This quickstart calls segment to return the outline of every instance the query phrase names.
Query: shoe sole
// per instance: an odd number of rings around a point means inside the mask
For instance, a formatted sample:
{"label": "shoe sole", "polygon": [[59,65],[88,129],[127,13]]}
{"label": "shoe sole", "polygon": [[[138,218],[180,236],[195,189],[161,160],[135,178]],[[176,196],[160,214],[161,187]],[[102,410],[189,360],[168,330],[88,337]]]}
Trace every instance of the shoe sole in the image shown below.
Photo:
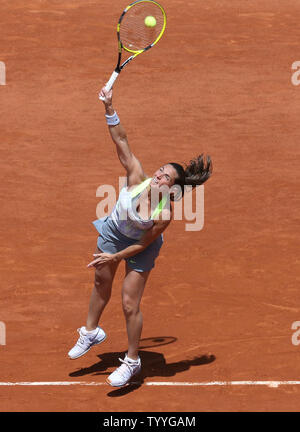
{"label": "shoe sole", "polygon": [[85,351],[81,354],[75,357],[70,357],[69,355],[69,359],[71,360],[74,360],[78,358],[79,358],[87,353],[93,346],[98,345],[105,341],[107,337],[106,335],[102,340],[98,342],[93,344]]}
{"label": "shoe sole", "polygon": [[128,386],[132,383],[130,381],[122,385],[114,385],[109,381],[107,380],[109,379],[106,379],[106,383],[113,387],[114,388],[123,388]]}
{"label": "shoe sole", "polygon": [[136,383],[131,382],[133,378],[135,378],[142,372],[140,371],[138,372],[132,376],[128,382],[122,385],[114,385],[110,382],[108,378],[104,381],[106,381],[106,383],[115,388],[120,388],[125,387],[131,384],[132,384]]}

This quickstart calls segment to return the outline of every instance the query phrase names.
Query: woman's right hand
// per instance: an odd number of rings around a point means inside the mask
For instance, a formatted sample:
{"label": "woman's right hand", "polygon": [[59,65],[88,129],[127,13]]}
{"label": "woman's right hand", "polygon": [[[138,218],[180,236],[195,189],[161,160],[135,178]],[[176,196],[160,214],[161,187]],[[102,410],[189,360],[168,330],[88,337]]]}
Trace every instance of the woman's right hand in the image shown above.
{"label": "woman's right hand", "polygon": [[112,96],[113,92],[112,89],[108,91],[105,89],[105,85],[101,90],[99,94],[99,96],[103,97],[104,99],[103,101],[104,105],[108,106],[112,105]]}

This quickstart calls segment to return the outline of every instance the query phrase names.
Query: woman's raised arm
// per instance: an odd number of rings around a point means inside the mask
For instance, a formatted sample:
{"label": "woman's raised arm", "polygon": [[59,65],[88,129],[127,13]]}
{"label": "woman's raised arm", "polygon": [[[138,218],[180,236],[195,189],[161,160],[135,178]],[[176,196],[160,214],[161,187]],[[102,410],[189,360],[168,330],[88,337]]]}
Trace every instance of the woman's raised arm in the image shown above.
{"label": "woman's raised arm", "polygon": [[112,139],[116,146],[118,157],[122,165],[125,169],[127,173],[128,181],[128,186],[138,184],[144,180],[146,176],[140,163],[133,153],[131,151],[128,143],[127,136],[125,130],[121,124],[115,111],[113,107],[112,100],[112,89],[108,93],[103,86],[103,88],[99,94],[104,97],[103,103],[104,103],[109,131]]}

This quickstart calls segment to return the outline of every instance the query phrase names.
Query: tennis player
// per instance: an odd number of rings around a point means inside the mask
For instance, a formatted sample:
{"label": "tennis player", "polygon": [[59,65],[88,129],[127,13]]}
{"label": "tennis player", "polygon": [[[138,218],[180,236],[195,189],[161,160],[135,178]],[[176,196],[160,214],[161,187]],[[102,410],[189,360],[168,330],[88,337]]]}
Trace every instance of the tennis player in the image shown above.
{"label": "tennis player", "polygon": [[[141,371],[141,361],[138,354],[139,341],[141,336],[143,320],[140,303],[147,280],[163,243],[163,238],[162,234],[172,220],[172,206],[169,202],[174,200],[174,184],[181,191],[180,198],[184,193],[184,185],[191,185],[195,187],[204,183],[210,176],[212,172],[212,165],[210,157],[203,154],[192,160],[185,170],[179,163],[167,163],[156,170],[151,178],[147,177],[139,161],[132,152],[128,144],[126,133],[112,104],[112,89],[108,92],[103,88],[100,93],[103,99],[106,120],[111,137],[116,146],[117,153],[120,161],[127,173],[127,185],[121,191],[117,202],[110,216],[99,219],[93,223],[99,233],[95,258],[87,267],[95,266],[95,284],[91,295],[86,325],[78,329],[79,338],[75,346],[67,353],[71,359],[75,359],[85,354],[93,346],[101,343],[107,338],[103,329],[98,325],[102,313],[110,298],[113,280],[120,261],[125,260],[126,268],[122,291],[122,300],[127,329],[128,343],[128,351],[124,359],[119,359],[122,364],[106,380],[111,386],[118,387],[126,385],[132,377]],[[153,196],[160,197],[154,200]]]}

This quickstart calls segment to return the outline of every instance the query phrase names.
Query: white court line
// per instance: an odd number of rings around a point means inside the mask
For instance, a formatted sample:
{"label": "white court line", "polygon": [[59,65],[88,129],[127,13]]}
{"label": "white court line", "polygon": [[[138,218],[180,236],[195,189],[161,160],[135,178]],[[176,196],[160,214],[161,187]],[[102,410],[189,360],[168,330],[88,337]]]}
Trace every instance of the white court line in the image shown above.
{"label": "white court line", "polygon": [[[144,386],[197,386],[201,387],[212,386],[267,386],[272,388],[276,388],[283,385],[285,386],[290,385],[300,385],[300,381],[213,381],[211,382],[147,382],[143,383]],[[0,386],[70,386],[74,385],[87,386],[96,386],[109,385],[104,382],[99,382],[61,381],[41,382],[0,382]],[[140,382],[134,382],[131,384],[141,384]]]}

